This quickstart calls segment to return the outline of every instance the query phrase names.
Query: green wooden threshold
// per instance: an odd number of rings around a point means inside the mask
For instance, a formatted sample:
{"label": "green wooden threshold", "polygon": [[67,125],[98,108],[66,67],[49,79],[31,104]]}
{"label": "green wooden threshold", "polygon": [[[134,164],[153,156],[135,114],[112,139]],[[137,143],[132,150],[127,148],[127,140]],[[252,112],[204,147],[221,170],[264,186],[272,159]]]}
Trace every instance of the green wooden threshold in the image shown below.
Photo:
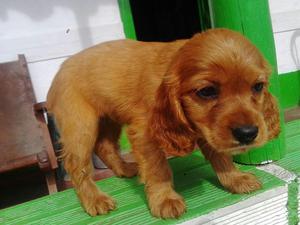
{"label": "green wooden threshold", "polygon": [[80,206],[73,189],[68,190],[9,208],[0,211],[0,224],[98,224],[174,224],[195,218],[208,213],[214,210],[228,206],[262,192],[279,186],[283,186],[284,182],[262,171],[260,171],[251,166],[241,166],[241,170],[251,172],[257,175],[263,183],[264,188],[261,191],[247,195],[235,195],[231,194],[222,188],[217,180],[215,175],[212,171],[210,165],[206,164],[200,154],[195,153],[187,157],[169,160],[174,172],[174,178],[176,189],[179,193],[183,195],[186,201],[188,210],[179,220],[163,220],[152,217],[147,206],[143,186],[138,182],[137,178],[129,179],[112,177],[96,183],[104,191],[110,194],[117,200],[118,206],[117,210],[103,216],[91,217],[86,214]]}
{"label": "green wooden threshold", "polygon": [[[178,219],[163,220],[152,217],[149,212],[142,184],[139,183],[137,178],[130,179],[113,177],[97,182],[97,185],[104,191],[108,193],[116,199],[118,205],[117,210],[113,211],[107,215],[91,217],[86,214],[81,207],[73,189],[71,189],[15,206],[0,211],[0,224],[66,224],[156,224],[178,224],[201,218],[206,215],[213,215],[220,215],[213,212],[224,209],[223,215],[227,208],[238,206],[244,202],[258,201],[264,193],[280,190],[287,189],[287,183],[266,172],[257,169],[253,166],[239,165],[241,170],[253,173],[263,182],[263,189],[254,193],[248,194],[232,194],[226,191],[219,183],[211,167],[203,158],[198,151],[186,157],[180,158],[174,158],[169,161],[174,173],[174,179],[176,190],[185,198],[187,205],[187,213]],[[276,162],[276,164],[299,175],[300,173],[300,128],[300,121],[293,121],[286,125],[287,143],[292,143],[292,145],[287,145],[290,151],[285,158]],[[297,202],[291,205],[289,209],[293,211],[289,215],[291,223],[297,220]],[[281,204],[279,200],[271,200],[270,207],[275,204]],[[295,199],[296,191],[290,199]],[[237,221],[243,218],[236,215]],[[285,207],[286,203],[282,203],[282,207]],[[239,224],[243,224],[242,220]]]}

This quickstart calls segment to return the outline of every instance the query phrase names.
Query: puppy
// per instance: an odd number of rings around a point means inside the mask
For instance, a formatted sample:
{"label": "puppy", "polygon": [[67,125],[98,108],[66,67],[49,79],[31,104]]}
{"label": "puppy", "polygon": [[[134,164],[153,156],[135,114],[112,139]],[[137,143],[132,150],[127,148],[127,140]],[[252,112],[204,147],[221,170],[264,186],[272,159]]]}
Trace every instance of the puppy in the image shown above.
{"label": "puppy", "polygon": [[[115,208],[115,203],[111,197],[97,189],[92,177],[91,155],[93,150],[117,176],[131,177],[139,173],[141,180],[145,185],[145,190],[152,215],[163,218],[177,218],[186,211],[184,199],[173,189],[172,176],[165,154],[180,156],[193,152],[196,143],[211,164],[222,185],[232,193],[247,193],[258,189],[262,186],[254,175],[239,171],[232,162],[232,154],[243,152],[252,147],[261,146],[279,133],[279,115],[275,100],[267,90],[268,81],[271,71],[267,62],[255,46],[239,33],[224,29],[212,29],[194,36],[188,40],[181,40],[168,43],[144,42],[129,40],[112,41],[94,46],[75,55],[64,62],[53,82],[47,97],[47,105],[49,112],[54,114],[61,136],[64,154],[64,166],[69,174],[82,205],[88,214],[93,216],[106,213]],[[123,124],[127,124],[127,133],[137,164],[123,161],[119,153],[118,141]]]}

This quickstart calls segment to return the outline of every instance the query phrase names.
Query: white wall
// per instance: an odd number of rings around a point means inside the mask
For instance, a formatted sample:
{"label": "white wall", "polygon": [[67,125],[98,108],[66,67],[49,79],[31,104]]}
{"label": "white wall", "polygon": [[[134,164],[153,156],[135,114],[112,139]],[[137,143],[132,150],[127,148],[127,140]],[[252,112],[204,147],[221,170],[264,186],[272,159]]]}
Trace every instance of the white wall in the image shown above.
{"label": "white wall", "polygon": [[119,12],[119,9],[117,0],[35,0],[0,0],[0,62],[12,61],[17,59],[17,54],[25,54],[27,59],[32,80],[36,96],[38,101],[44,101],[51,82],[61,63],[69,56],[83,49],[95,44],[108,40],[125,38]]}
{"label": "white wall", "polygon": [[[61,63],[69,56],[81,50],[94,44],[108,40],[124,38],[124,34],[119,12],[117,0],[4,0],[0,0],[0,62],[15,60],[17,59],[17,54],[25,54],[28,61],[33,84],[36,96],[38,101],[44,101],[51,82]],[[269,0],[275,40],[279,73],[285,73],[293,71],[300,70],[300,0]]]}
{"label": "white wall", "polygon": [[286,73],[294,71],[300,70],[300,0],[269,0],[272,22],[275,42],[277,58],[278,68],[280,74]]}

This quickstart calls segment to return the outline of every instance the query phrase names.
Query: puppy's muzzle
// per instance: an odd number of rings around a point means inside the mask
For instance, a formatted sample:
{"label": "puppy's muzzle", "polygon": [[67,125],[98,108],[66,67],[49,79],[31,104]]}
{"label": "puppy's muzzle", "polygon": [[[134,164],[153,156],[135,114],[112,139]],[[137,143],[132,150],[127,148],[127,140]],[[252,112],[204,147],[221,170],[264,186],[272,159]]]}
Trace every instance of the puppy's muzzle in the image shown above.
{"label": "puppy's muzzle", "polygon": [[259,127],[250,125],[247,125],[243,126],[237,127],[233,129],[232,128],[232,133],[234,138],[242,145],[247,145],[253,142],[257,136],[258,134],[258,128]]}

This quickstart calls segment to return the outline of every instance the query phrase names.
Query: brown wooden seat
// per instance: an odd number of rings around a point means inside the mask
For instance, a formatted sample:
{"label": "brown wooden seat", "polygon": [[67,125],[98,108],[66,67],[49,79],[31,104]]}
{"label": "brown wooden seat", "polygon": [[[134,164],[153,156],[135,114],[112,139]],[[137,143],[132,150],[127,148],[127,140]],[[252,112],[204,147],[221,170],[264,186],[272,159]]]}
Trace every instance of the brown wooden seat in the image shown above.
{"label": "brown wooden seat", "polygon": [[19,55],[18,61],[3,63],[0,64],[0,173],[6,172],[27,167],[31,167],[35,166],[40,168],[44,172],[48,187],[49,193],[57,192],[57,189],[54,172],[57,167],[57,162],[43,113],[43,108],[36,104],[36,100],[34,95],[25,57],[24,55]]}

